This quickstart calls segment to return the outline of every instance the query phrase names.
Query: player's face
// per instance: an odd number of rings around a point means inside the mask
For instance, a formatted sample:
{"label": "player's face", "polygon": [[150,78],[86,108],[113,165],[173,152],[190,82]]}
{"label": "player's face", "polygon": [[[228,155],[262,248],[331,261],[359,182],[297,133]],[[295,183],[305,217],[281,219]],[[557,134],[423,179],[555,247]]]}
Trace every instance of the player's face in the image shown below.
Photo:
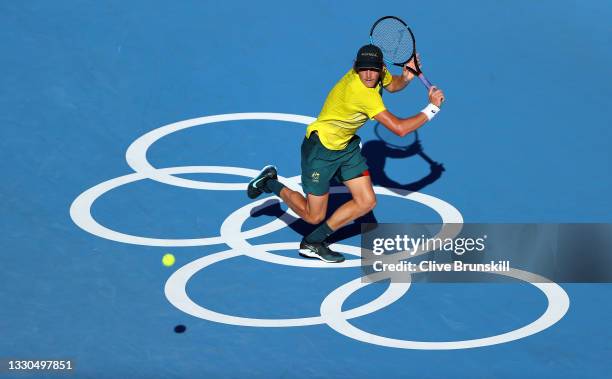
{"label": "player's face", "polygon": [[378,70],[374,69],[366,68],[362,68],[364,69],[359,69],[358,72],[360,78],[364,85],[369,88],[374,88],[377,84],[380,76],[380,72]]}

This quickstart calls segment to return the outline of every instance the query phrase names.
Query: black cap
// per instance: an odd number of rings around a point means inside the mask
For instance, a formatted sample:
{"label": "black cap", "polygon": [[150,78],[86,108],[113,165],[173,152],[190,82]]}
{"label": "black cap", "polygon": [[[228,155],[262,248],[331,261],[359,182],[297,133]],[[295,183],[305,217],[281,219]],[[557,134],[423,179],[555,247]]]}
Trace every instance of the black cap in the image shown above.
{"label": "black cap", "polygon": [[367,68],[371,68],[381,70],[383,66],[383,54],[381,50],[375,45],[370,44],[364,46],[359,49],[355,62],[355,68],[358,69]]}

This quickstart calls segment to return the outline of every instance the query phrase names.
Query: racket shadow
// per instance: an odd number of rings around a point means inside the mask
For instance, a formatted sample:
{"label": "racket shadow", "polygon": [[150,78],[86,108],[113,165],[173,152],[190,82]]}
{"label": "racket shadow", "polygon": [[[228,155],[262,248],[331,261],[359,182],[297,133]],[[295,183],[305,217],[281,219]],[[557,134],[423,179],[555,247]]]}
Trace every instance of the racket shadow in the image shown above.
{"label": "racket shadow", "polygon": [[[392,145],[386,142],[379,136],[379,140],[371,140],[365,143],[362,147],[362,153],[366,159],[373,184],[386,188],[397,193],[404,194],[408,191],[409,192],[419,191],[438,180],[441,176],[445,169],[442,163],[432,160],[425,152],[421,144],[416,131],[414,143],[404,147]],[[423,177],[415,181],[407,183],[401,183],[393,179],[385,170],[387,159],[403,159],[418,156],[429,164],[429,173]]]}

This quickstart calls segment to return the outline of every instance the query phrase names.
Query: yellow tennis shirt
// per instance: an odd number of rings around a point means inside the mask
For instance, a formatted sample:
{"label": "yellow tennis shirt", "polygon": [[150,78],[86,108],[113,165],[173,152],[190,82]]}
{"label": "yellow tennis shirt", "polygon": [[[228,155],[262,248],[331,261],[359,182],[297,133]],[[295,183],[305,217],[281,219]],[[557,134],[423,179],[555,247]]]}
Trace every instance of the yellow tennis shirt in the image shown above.
{"label": "yellow tennis shirt", "polygon": [[[379,113],[386,109],[380,94],[380,83],[374,88],[367,88],[361,81],[358,74],[351,68],[348,73],[343,76],[330,92],[317,119],[307,127],[306,138],[314,131],[317,131],[320,140],[325,147],[331,150],[343,150],[360,127],[364,125],[368,119],[372,119]],[[392,76],[385,66],[384,71],[383,86],[390,84],[392,80]]]}

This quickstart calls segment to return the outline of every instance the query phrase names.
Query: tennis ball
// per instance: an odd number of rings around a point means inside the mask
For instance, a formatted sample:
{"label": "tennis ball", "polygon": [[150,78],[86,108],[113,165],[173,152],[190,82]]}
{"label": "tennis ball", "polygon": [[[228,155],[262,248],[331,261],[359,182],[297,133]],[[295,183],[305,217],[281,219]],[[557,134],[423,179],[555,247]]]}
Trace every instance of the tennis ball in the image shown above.
{"label": "tennis ball", "polygon": [[163,265],[168,267],[172,266],[175,262],[175,258],[174,255],[170,254],[165,254],[162,259],[162,261]]}

